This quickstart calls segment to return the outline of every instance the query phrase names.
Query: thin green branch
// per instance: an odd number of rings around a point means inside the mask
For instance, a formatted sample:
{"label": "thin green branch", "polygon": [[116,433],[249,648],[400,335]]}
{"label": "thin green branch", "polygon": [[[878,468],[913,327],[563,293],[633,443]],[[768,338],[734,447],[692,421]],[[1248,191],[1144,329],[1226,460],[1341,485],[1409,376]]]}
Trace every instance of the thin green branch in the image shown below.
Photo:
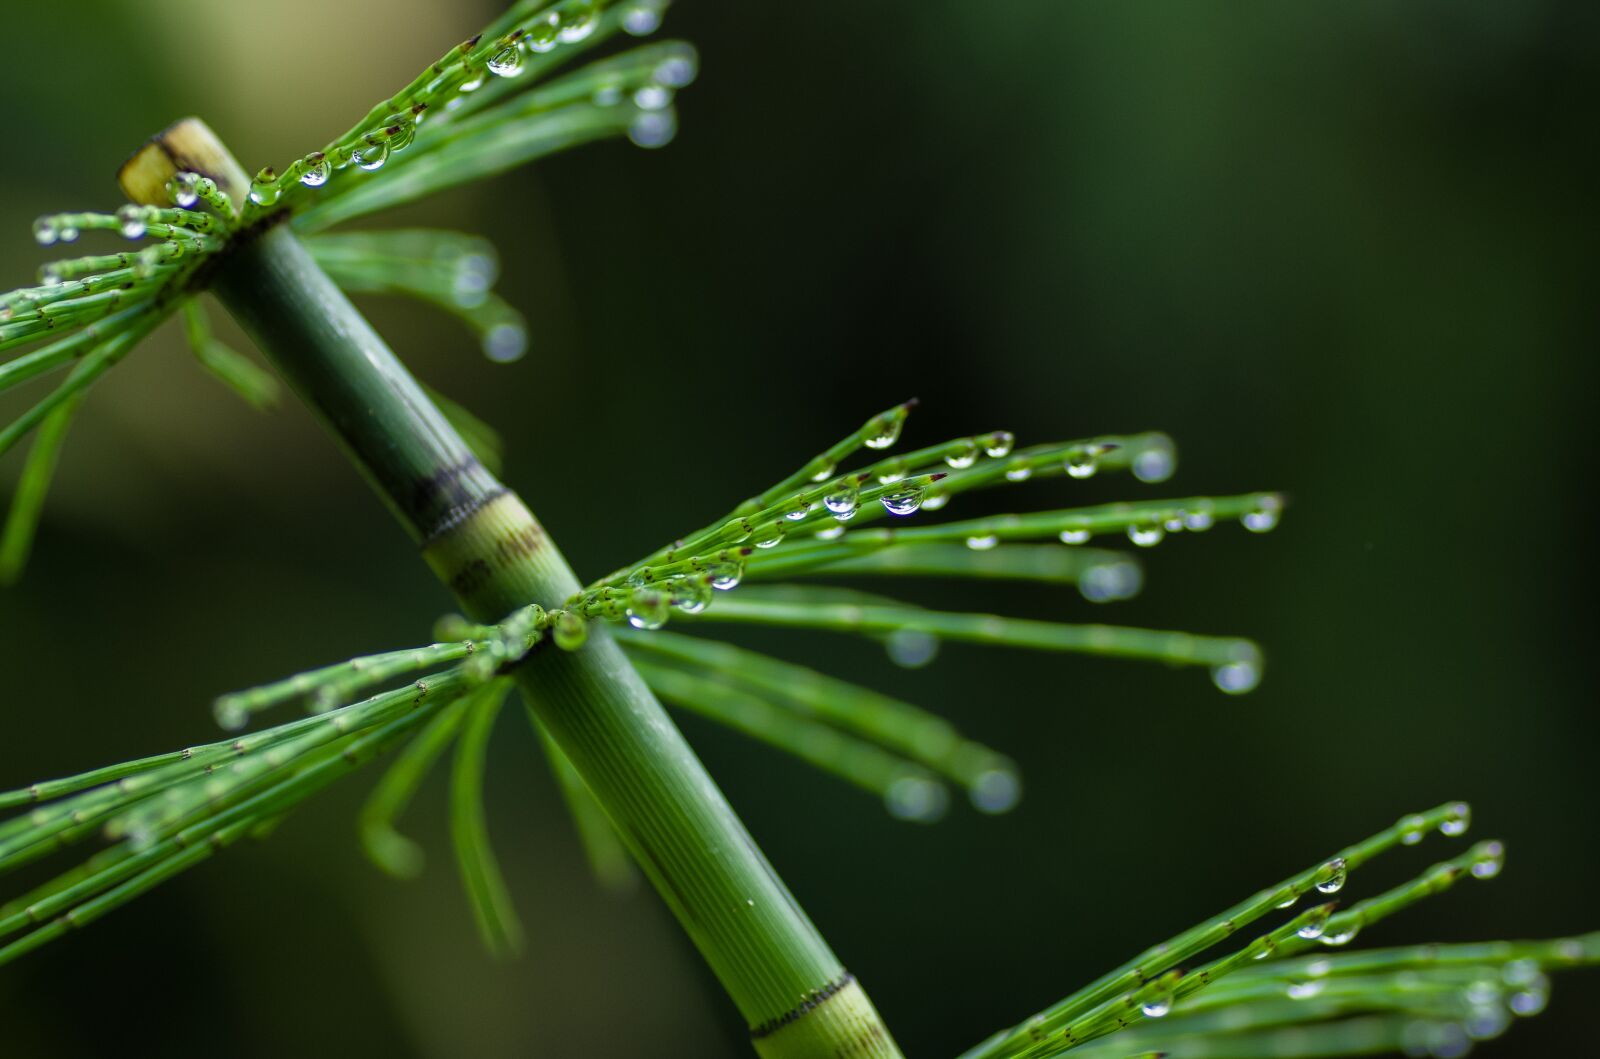
{"label": "thin green branch", "polygon": [[463,882],[481,938],[492,953],[502,957],[519,953],[523,943],[522,929],[492,849],[487,829],[482,791],[486,751],[493,726],[510,688],[510,681],[496,680],[473,692],[461,737],[457,744],[451,780],[450,806],[451,834]]}

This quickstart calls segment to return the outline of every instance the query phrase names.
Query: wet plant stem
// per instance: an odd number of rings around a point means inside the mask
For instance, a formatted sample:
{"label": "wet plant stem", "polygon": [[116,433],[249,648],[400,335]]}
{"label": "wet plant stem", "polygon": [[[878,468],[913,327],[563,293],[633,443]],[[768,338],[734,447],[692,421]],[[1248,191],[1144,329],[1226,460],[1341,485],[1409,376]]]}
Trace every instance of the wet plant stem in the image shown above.
{"label": "wet plant stem", "polygon": [[[543,646],[515,671],[516,681],[540,721],[598,799],[640,866],[679,920],[749,1025],[757,1053],[775,1059],[833,1056],[890,1057],[901,1054],[859,983],[848,973],[772,869],[707,772],[609,633],[597,622],[584,647],[570,652]],[[424,553],[424,558],[473,619],[489,622],[531,602],[555,609],[581,586],[563,556],[523,502],[484,468],[372,327],[319,267],[286,224],[266,224],[240,236],[210,280],[210,288],[300,396],[315,409]],[[151,203],[163,161],[211,174],[222,187],[243,185],[242,172],[221,144],[182,122],[147,145],[142,187],[124,186],[134,198]],[[162,146],[177,129],[185,134],[182,153]]]}

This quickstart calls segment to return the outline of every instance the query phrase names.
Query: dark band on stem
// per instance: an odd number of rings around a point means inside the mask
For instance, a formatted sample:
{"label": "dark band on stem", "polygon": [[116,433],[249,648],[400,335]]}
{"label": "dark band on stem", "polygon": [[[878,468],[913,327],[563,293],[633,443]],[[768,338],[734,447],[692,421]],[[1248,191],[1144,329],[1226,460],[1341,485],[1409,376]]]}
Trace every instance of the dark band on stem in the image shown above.
{"label": "dark band on stem", "polygon": [[799,1006],[750,1030],[751,1040],[757,1040],[769,1036],[782,1028],[799,1020],[836,995],[856,980],[855,976],[847,970],[840,978],[812,992]]}

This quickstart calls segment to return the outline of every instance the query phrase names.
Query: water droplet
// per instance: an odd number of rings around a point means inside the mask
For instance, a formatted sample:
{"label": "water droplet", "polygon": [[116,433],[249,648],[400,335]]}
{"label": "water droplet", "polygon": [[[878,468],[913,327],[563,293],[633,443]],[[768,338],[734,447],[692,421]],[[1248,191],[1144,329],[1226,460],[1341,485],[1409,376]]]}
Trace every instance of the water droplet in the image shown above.
{"label": "water droplet", "polygon": [[981,449],[974,441],[968,440],[962,442],[949,454],[945,456],[945,461],[948,466],[957,470],[970,468],[974,465]]}
{"label": "water droplet", "polygon": [[884,796],[886,807],[891,816],[900,819],[921,822],[930,822],[943,816],[948,804],[948,793],[942,785],[933,780],[920,776],[906,776],[895,780],[888,786]]}
{"label": "water droplet", "polygon": [[1251,959],[1259,961],[1274,955],[1277,950],[1277,944],[1270,936],[1265,936],[1258,939],[1252,944]]}
{"label": "water droplet", "polygon": [[832,476],[836,467],[836,464],[825,459],[819,466],[818,470],[812,474],[810,480],[815,483],[819,483],[825,481]]}
{"label": "water droplet", "polygon": [[1500,874],[1504,864],[1504,845],[1496,840],[1483,844],[1470,866],[1472,877],[1480,879],[1490,879]]}
{"label": "water droplet", "polygon": [[1529,1017],[1538,1014],[1544,1010],[1548,1003],[1548,980],[1541,975],[1540,983],[1517,991],[1511,995],[1508,1005],[1513,1013],[1520,1017]]}
{"label": "water droplet", "polygon": [[384,136],[391,151],[402,151],[411,145],[415,138],[417,122],[403,115],[393,115],[385,121]]}
{"label": "water droplet", "polygon": [[1006,470],[1004,476],[1007,481],[1014,482],[1020,482],[1028,480],[1033,474],[1033,468],[1025,463],[1019,462]]}
{"label": "water droplet", "polygon": [[352,153],[352,161],[360,168],[367,171],[373,171],[378,169],[387,161],[389,150],[387,142],[379,138],[369,137]]}
{"label": "water droplet", "polygon": [[779,520],[757,527],[752,536],[752,542],[755,547],[763,549],[769,549],[781,544],[786,535],[787,525],[785,521]]}
{"label": "water droplet", "polygon": [[1079,575],[1078,586],[1083,597],[1090,602],[1101,603],[1134,598],[1142,587],[1142,570],[1136,562],[1123,559],[1094,564],[1086,569]]}
{"label": "water droplet", "polygon": [[925,667],[936,658],[940,645],[939,637],[921,630],[903,628],[894,630],[885,638],[885,649],[890,660],[901,667],[911,669]]}
{"label": "water droplet", "polygon": [[1281,501],[1277,496],[1265,495],[1259,498],[1255,508],[1241,516],[1241,523],[1249,532],[1262,533],[1271,531],[1278,523],[1281,511]]}
{"label": "water droplet", "polygon": [[895,444],[900,435],[903,422],[903,417],[884,417],[874,422],[874,432],[863,438],[863,443],[868,449],[879,450],[888,448]]}
{"label": "water droplet", "polygon": [[321,151],[317,152],[304,158],[305,166],[299,178],[304,186],[314,188],[325,185],[331,174],[331,165]]}
{"label": "water droplet", "polygon": [[741,564],[734,562],[726,562],[717,564],[711,568],[711,587],[720,591],[728,591],[738,587],[744,572]]}
{"label": "water droplet", "polygon": [[1331,960],[1319,959],[1312,962],[1306,966],[1306,972],[1310,977],[1317,978],[1325,977],[1334,969]]}
{"label": "water droplet", "polygon": [[[167,184],[167,191],[174,204],[181,208],[187,209],[193,207],[199,198],[193,186],[193,173],[179,173]],[[270,179],[271,172],[270,168],[262,171]],[[262,178],[259,173],[257,179]]]}
{"label": "water droplet", "polygon": [[[271,206],[278,200],[280,193],[276,183],[276,172],[270,167],[266,167],[259,171],[251,183],[248,194],[251,202],[261,206]],[[194,205],[197,197],[191,183],[188,188],[188,203],[179,202],[180,206],[188,207]]]}
{"label": "water droplet", "polygon": [[1193,509],[1184,511],[1182,516],[1185,528],[1193,532],[1203,532],[1211,528],[1214,523],[1213,507],[1209,501],[1201,501],[1194,505]]}
{"label": "water droplet", "polygon": [[923,501],[923,491],[914,489],[901,491],[885,495],[880,498],[881,502],[888,513],[897,516],[908,516],[919,510]]}
{"label": "water droplet", "polygon": [[1151,444],[1139,452],[1134,458],[1131,465],[1132,472],[1138,480],[1148,483],[1156,483],[1164,481],[1171,477],[1175,470],[1176,456],[1170,441],[1164,439]]}
{"label": "water droplet", "polygon": [[596,4],[590,3],[569,9],[562,17],[558,37],[561,43],[577,43],[589,37],[598,26],[598,12]]}
{"label": "water droplet", "polygon": [[1304,922],[1298,927],[1296,932],[1299,937],[1308,940],[1314,940],[1322,936],[1325,931],[1331,912],[1331,907],[1324,905],[1308,912]]}
{"label": "water droplet", "polygon": [[559,14],[551,12],[529,27],[523,39],[530,51],[542,54],[552,50],[557,46],[560,24]]}
{"label": "water droplet", "polygon": [[791,503],[789,507],[784,513],[784,517],[791,521],[799,521],[805,519],[812,508],[812,504],[798,495]]}
{"label": "water droplet", "polygon": [[1283,901],[1275,905],[1275,908],[1281,910],[1290,908],[1298,903],[1300,894],[1292,894]]}
{"label": "water droplet", "polygon": [[487,61],[487,68],[490,73],[502,77],[513,77],[521,73],[523,68],[523,58],[521,49],[516,43],[512,42],[497,50]]}
{"label": "water droplet", "polygon": [[130,204],[124,206],[118,210],[117,217],[120,224],[120,231],[123,237],[132,240],[143,238],[147,233],[147,225],[142,207]]}
{"label": "water droplet", "polygon": [[1064,544],[1073,545],[1080,545],[1088,542],[1092,536],[1091,530],[1084,528],[1063,529],[1058,535],[1058,539]]}
{"label": "water droplet", "polygon": [[1325,982],[1319,981],[1307,981],[1305,982],[1290,982],[1286,988],[1286,994],[1291,999],[1307,999],[1315,996],[1322,991],[1325,986]]}
{"label": "water droplet", "polygon": [[231,696],[224,696],[214,701],[213,712],[217,724],[226,731],[237,731],[245,728],[249,718],[249,711],[239,700]]}
{"label": "water droplet", "polygon": [[823,504],[836,520],[845,521],[853,517],[857,512],[859,500],[859,491],[854,485],[841,480],[833,489],[823,497]]}
{"label": "water droplet", "polygon": [[1249,660],[1239,660],[1214,667],[1211,672],[1212,680],[1217,688],[1227,694],[1244,694],[1250,692],[1260,684],[1260,668],[1257,663]]}
{"label": "water droplet", "polygon": [[674,580],[672,587],[673,603],[684,613],[693,615],[703,612],[711,601],[713,593],[710,585],[703,577],[691,576]]}
{"label": "water droplet", "polygon": [[1021,797],[1021,781],[1015,770],[1009,767],[997,767],[984,770],[972,782],[969,788],[969,800],[978,811],[992,815],[1008,812],[1017,805]]}
{"label": "water droplet", "polygon": [[950,499],[950,494],[942,490],[929,490],[924,496],[921,507],[923,511],[930,512],[939,510],[946,506]]}
{"label": "water droplet", "polygon": [[1173,1002],[1172,994],[1163,994],[1142,1004],[1141,1009],[1143,1015],[1149,1018],[1161,1018],[1167,1015],[1171,1010]]}
{"label": "water droplet", "polygon": [[621,16],[621,25],[625,32],[633,36],[644,36],[654,32],[661,25],[661,14],[657,5],[652,3],[639,3],[626,7]]}
{"label": "water droplet", "polygon": [[60,262],[42,265],[37,273],[40,284],[46,286],[59,286],[63,281],[62,267]]}
{"label": "water droplet", "polygon": [[1323,894],[1335,894],[1343,888],[1348,878],[1348,866],[1343,857],[1328,861],[1320,870],[1314,882],[1315,888]]}
{"label": "water droplet", "polygon": [[1159,543],[1164,539],[1166,530],[1158,523],[1145,523],[1143,524],[1132,524],[1127,527],[1127,534],[1131,542],[1140,547],[1151,547]]}
{"label": "water droplet", "polygon": [[625,611],[625,616],[629,624],[635,628],[643,630],[652,630],[661,628],[667,621],[670,607],[668,596],[655,588],[636,590],[630,594]]}
{"label": "water droplet", "polygon": [[1356,938],[1359,932],[1359,926],[1353,924],[1347,928],[1336,933],[1325,933],[1318,939],[1321,944],[1332,947],[1340,947],[1348,944]]}
{"label": "water droplet", "polygon": [[906,473],[906,464],[904,460],[894,460],[885,464],[877,475],[877,479],[880,484],[887,485],[893,484],[903,479]]}
{"label": "water droplet", "polygon": [[653,72],[654,80],[673,89],[685,87],[693,82],[698,72],[696,63],[692,57],[683,55],[669,57],[658,65]]}
{"label": "water droplet", "polygon": [[586,641],[588,633],[587,621],[580,615],[574,612],[563,610],[556,615],[552,631],[554,643],[560,650],[571,651],[581,648]]}
{"label": "water droplet", "polygon": [[830,541],[836,540],[842,537],[845,532],[845,527],[841,524],[837,524],[818,531],[814,536],[819,540]]}
{"label": "water droplet", "polygon": [[1069,452],[1064,461],[1064,469],[1068,476],[1074,479],[1083,480],[1092,477],[1098,470],[1097,455],[1089,448],[1079,448]]}
{"label": "water droplet", "polygon": [[528,346],[528,338],[526,330],[521,324],[507,321],[496,324],[485,333],[482,340],[482,346],[485,356],[492,361],[499,363],[509,363],[518,360],[526,353]]}
{"label": "water droplet", "polygon": [[1470,828],[1471,814],[1470,806],[1463,802],[1456,802],[1449,807],[1448,814],[1439,825],[1439,830],[1441,834],[1452,837],[1456,837],[1465,833]]}
{"label": "water droplet", "polygon": [[465,78],[457,87],[457,91],[462,94],[467,94],[475,91],[482,87],[486,80],[487,74],[485,70],[470,63],[464,63]]}
{"label": "water droplet", "polygon": [[977,551],[984,551],[992,549],[999,543],[999,537],[992,535],[970,536],[966,538],[965,543],[968,548]]}
{"label": "water droplet", "polygon": [[1487,1040],[1501,1035],[1510,1025],[1510,1016],[1506,1008],[1496,1003],[1473,1006],[1463,1027],[1468,1036],[1475,1040]]}
{"label": "water droplet", "polygon": [[990,435],[985,444],[985,453],[992,458],[1002,458],[1010,454],[1015,444],[1015,437],[1011,432],[1001,431]]}
{"label": "water droplet", "polygon": [[51,218],[41,217],[34,222],[33,229],[33,235],[38,245],[47,246],[55,244],[59,238],[59,228]]}
{"label": "water droplet", "polygon": [[671,109],[658,111],[641,111],[630,123],[628,130],[629,139],[637,146],[648,149],[660,148],[671,142],[675,135],[677,126],[675,117]]}
{"label": "water droplet", "polygon": [[636,90],[633,96],[633,103],[643,111],[659,111],[671,104],[673,97],[672,92],[664,86],[652,83],[643,86]]}
{"label": "water droplet", "polygon": [[1401,843],[1408,846],[1417,844],[1422,840],[1426,826],[1425,818],[1417,814],[1405,816],[1399,823],[1400,832],[1399,839]]}

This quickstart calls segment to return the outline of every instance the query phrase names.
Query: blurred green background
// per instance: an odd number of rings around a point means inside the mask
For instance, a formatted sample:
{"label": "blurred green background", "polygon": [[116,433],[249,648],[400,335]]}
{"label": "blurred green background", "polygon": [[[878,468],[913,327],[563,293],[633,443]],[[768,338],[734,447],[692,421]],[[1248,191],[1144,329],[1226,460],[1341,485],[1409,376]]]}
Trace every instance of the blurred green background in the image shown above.
{"label": "blurred green background", "polygon": [[[1171,492],[1285,488],[1294,507],[1270,537],[1225,528],[1148,551],[1142,598],[1097,611],[1068,588],[920,585],[916,598],[949,605],[1257,636],[1271,659],[1260,691],[1230,700],[1194,671],[948,646],[930,669],[899,672],[872,645],[819,635],[758,638],[779,653],[911,697],[1020,759],[1028,794],[1016,813],[991,820],[961,807],[933,828],[894,823],[872,800],[730,733],[686,720],[686,730],[784,877],[915,1056],[947,1055],[1042,1006],[1137,950],[1412,810],[1460,797],[1476,805],[1475,834],[1508,842],[1508,871],[1491,885],[1468,884],[1364,936],[1365,944],[1552,935],[1597,927],[1592,579],[1579,549],[1581,490],[1591,471],[1592,238],[1596,8],[1547,2],[1149,3],[688,3],[670,12],[666,29],[702,48],[702,79],[680,97],[680,138],[658,153],[608,143],[418,206],[391,220],[488,232],[505,258],[501,288],[533,321],[533,352],[510,368],[487,364],[451,322],[411,304],[363,302],[402,357],[505,432],[514,484],[590,577],[708,519],[892,402],[920,396],[907,441],[1006,427],[1026,442],[1155,427],[1174,434],[1184,457]],[[419,883],[392,883],[365,864],[353,841],[353,813],[375,772],[345,782],[262,843],[239,847],[92,928],[0,971],[0,1016],[10,1056],[217,1052],[241,1056],[745,1056],[742,1026],[653,894],[618,900],[595,890],[522,718],[508,710],[491,754],[491,824],[531,939],[526,959],[498,967],[479,950],[450,859],[437,781],[408,819],[432,857]],[[420,642],[448,601],[352,470],[298,406],[256,416],[193,369],[170,326],[100,385],[68,445],[31,572],[1,600],[0,787],[213,738],[212,695],[354,653]],[[0,87],[9,125],[0,196],[0,285],[27,283],[41,255],[26,233],[38,212],[113,206],[115,164],[148,134],[186,112],[204,115],[248,165],[281,164],[325,140],[491,15],[491,5],[360,0],[239,4],[160,2],[9,6]],[[1590,973],[1557,979],[1551,1011],[1480,1054],[1591,1054],[1600,1042]],[[965,507],[1039,506],[1158,493],[1127,479],[1044,483]],[[1433,841],[1355,876],[1356,897],[1419,871],[1446,848]]]}

